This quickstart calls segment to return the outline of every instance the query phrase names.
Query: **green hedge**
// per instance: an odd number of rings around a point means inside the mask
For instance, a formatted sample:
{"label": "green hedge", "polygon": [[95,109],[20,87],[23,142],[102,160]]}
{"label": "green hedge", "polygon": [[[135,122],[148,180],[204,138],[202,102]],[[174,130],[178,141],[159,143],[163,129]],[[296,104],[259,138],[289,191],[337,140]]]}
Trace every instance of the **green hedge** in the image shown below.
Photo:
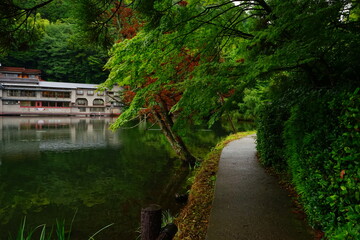
{"label": "green hedge", "polygon": [[275,102],[262,108],[258,125],[258,150],[262,161],[265,165],[272,166],[278,169],[288,169],[292,176],[293,182],[299,194],[310,223],[314,226],[321,228],[329,239],[360,239],[360,127],[360,114],[359,110],[360,102],[359,88],[354,92],[344,91],[340,92],[325,90],[319,90],[305,91],[298,95],[296,102],[287,108],[278,108]]}
{"label": "green hedge", "polygon": [[264,166],[269,167],[273,167],[277,170],[281,171],[287,168],[286,161],[284,157],[284,142],[281,136],[284,130],[284,124],[288,116],[287,109],[275,103],[271,104],[267,104],[261,107],[257,121],[257,144],[258,152],[260,156],[260,161]]}

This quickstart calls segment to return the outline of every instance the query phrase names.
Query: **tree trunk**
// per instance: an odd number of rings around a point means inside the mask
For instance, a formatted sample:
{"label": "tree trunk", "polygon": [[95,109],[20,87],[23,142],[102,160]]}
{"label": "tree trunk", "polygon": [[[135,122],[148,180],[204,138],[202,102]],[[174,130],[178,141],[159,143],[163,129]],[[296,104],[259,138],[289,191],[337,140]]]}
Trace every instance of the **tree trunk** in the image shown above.
{"label": "tree trunk", "polygon": [[154,117],[159,124],[160,127],[162,131],[171,145],[173,149],[180,158],[180,159],[189,164],[192,166],[194,166],[196,160],[194,156],[189,152],[186,146],[182,140],[181,137],[176,134],[172,129],[173,125],[173,122],[167,112],[160,112],[155,110],[151,111],[153,112]]}
{"label": "tree trunk", "polygon": [[[237,131],[230,115],[228,111],[227,113],[227,117],[230,124],[232,128],[233,133],[236,133]],[[222,105],[225,105],[225,101],[222,95],[219,94],[220,96],[221,101]]]}

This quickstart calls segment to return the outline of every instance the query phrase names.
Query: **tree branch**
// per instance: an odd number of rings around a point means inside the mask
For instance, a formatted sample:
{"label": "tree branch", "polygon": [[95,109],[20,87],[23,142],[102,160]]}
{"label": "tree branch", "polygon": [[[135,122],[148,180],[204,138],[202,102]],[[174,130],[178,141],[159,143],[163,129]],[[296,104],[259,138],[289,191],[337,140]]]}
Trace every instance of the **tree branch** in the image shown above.
{"label": "tree branch", "polygon": [[239,36],[245,39],[251,39],[255,36],[254,35],[247,33],[241,31],[233,28],[228,27],[221,25],[206,21],[198,21],[200,22],[220,27],[225,30],[229,30],[235,33]]}
{"label": "tree branch", "polygon": [[[184,23],[188,22],[192,20],[200,17],[207,14],[211,9],[216,9],[226,5],[230,3],[233,4],[233,1],[232,1],[217,5],[212,5],[205,7],[203,11],[198,14],[176,24],[175,27],[176,27]],[[248,1],[244,0],[242,1],[244,2],[238,5],[235,5],[227,9],[220,14],[215,17],[215,18],[221,15],[231,9],[239,7],[248,5],[249,4]],[[252,3],[251,6],[258,6],[261,4],[258,4]]]}
{"label": "tree branch", "polygon": [[272,13],[272,10],[268,4],[263,0],[256,0],[268,13],[268,14]]}
{"label": "tree branch", "polygon": [[33,11],[39,8],[43,7],[48,4],[52,2],[54,0],[49,0],[47,1],[46,1],[37,5],[34,6],[30,8],[20,8],[19,6],[19,9],[27,11]]}

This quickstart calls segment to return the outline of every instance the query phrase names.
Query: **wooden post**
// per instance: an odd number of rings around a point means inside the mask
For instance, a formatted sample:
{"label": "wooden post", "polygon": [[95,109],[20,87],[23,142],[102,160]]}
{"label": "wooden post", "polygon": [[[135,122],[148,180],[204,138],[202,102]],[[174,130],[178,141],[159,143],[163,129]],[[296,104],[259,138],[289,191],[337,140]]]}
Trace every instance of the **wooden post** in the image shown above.
{"label": "wooden post", "polygon": [[169,223],[171,224],[167,224],[161,232],[159,236],[156,240],[172,240],[175,235],[176,234],[178,230],[177,226],[173,223]]}
{"label": "wooden post", "polygon": [[162,214],[161,207],[158,205],[153,204],[148,207],[141,210],[141,240],[156,240],[160,233],[161,228]]}

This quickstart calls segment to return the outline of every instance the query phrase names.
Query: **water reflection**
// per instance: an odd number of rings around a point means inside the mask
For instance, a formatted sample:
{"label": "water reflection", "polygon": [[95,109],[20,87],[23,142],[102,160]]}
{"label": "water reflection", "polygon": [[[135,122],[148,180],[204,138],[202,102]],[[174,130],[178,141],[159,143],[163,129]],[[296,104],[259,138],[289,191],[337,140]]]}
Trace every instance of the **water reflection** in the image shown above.
{"label": "water reflection", "polygon": [[[56,219],[65,219],[69,224],[76,210],[78,212],[73,225],[73,239],[86,239],[92,234],[107,224],[116,223],[112,227],[101,233],[97,239],[132,239],[136,237],[135,230],[138,226],[141,207],[151,203],[158,203],[166,209],[177,210],[172,197],[179,190],[187,174],[174,160],[175,156],[165,138],[160,131],[142,131],[146,126],[121,130],[114,132],[107,129],[114,120],[110,118],[50,118],[0,117],[0,239],[8,239],[8,234],[17,232],[21,219],[26,215],[29,226],[35,227],[44,223],[50,226],[54,225]],[[192,151],[199,155],[214,145],[221,134],[210,131],[195,131],[187,141],[192,147]]]}
{"label": "water reflection", "polygon": [[41,151],[67,151],[83,149],[94,149],[103,148],[111,146],[119,146],[119,137],[108,130],[109,125],[113,119],[109,118],[100,119],[84,118],[14,118],[6,117],[0,119],[0,139],[1,143],[0,150],[2,156],[10,155],[11,156],[17,155],[27,157],[27,154],[38,156]]}

